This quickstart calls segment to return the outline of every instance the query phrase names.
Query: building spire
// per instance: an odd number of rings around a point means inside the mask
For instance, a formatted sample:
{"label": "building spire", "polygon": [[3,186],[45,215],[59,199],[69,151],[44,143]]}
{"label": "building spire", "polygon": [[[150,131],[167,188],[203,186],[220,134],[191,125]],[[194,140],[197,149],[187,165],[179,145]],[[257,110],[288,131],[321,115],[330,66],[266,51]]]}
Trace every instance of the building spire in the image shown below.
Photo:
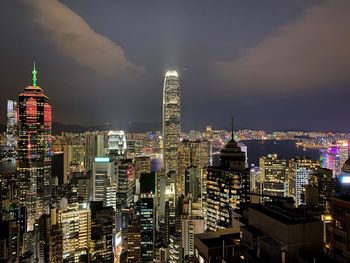
{"label": "building spire", "polygon": [[234,136],[233,127],[233,115],[231,118],[231,140],[234,140]]}
{"label": "building spire", "polygon": [[37,86],[37,72],[36,68],[35,61],[34,62],[32,74],[32,86]]}

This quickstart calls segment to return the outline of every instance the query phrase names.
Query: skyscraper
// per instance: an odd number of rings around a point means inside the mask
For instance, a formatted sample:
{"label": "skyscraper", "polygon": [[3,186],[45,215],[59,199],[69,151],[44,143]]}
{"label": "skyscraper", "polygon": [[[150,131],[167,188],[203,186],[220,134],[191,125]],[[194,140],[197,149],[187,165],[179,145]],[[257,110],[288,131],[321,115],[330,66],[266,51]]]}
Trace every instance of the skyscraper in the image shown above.
{"label": "skyscraper", "polygon": [[286,178],[285,174],[286,168],[286,160],[278,158],[277,154],[268,154],[270,155],[260,157],[259,161],[260,165],[260,173],[261,193],[265,195],[280,196],[286,196]]}
{"label": "skyscraper", "polygon": [[16,150],[17,144],[17,102],[13,100],[7,100],[7,119],[6,140],[6,144],[8,153],[12,156],[14,155]]}
{"label": "skyscraper", "polygon": [[178,148],[180,141],[181,122],[180,109],[180,88],[178,74],[175,70],[170,70],[166,72],[164,81],[163,92],[163,158],[165,170],[167,173],[171,171],[177,173],[178,167]]}
{"label": "skyscraper", "polygon": [[286,173],[288,180],[288,184],[289,196],[293,197],[295,201],[297,206],[304,204],[304,203],[301,197],[302,191],[303,186],[308,184],[309,182],[310,173],[319,168],[319,162],[310,159],[306,157],[297,157],[289,161],[288,167]]}
{"label": "skyscraper", "polygon": [[107,150],[109,157],[113,158],[114,159],[121,159],[125,157],[126,149],[127,149],[126,138],[124,131],[120,130],[112,130],[108,132],[108,146]]}
{"label": "skyscraper", "polygon": [[51,198],[51,155],[52,157],[51,142],[52,109],[49,103],[49,98],[44,94],[42,89],[37,84],[37,72],[34,63],[34,68],[32,72],[33,76],[33,81],[32,85],[25,88],[24,92],[19,95],[18,112],[18,126],[19,134],[17,150],[18,152],[18,164],[17,168],[18,176],[18,196],[19,202],[27,208],[28,216],[27,229],[32,231],[35,219],[39,219],[40,215],[49,209]]}
{"label": "skyscraper", "polygon": [[208,173],[207,178],[207,226],[210,231],[214,231],[232,226],[233,219],[232,214],[233,211],[242,210],[243,206],[249,204],[250,200],[250,193],[249,170],[245,168],[245,154],[237,144],[237,143],[233,138],[233,133],[232,131],[231,139],[220,151],[220,166],[209,166],[207,169]]}

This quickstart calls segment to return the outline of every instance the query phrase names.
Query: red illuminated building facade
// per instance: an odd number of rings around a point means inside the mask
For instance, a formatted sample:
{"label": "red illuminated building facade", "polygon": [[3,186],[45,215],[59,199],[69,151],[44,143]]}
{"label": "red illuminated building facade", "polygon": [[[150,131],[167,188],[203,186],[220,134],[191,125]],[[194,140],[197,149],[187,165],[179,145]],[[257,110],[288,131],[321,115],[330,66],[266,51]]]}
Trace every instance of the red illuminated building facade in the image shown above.
{"label": "red illuminated building facade", "polygon": [[52,109],[49,103],[49,98],[44,94],[42,89],[36,85],[36,77],[37,73],[34,63],[33,76],[33,81],[32,85],[25,88],[24,92],[19,95],[18,106],[18,130],[19,134],[18,141],[18,161],[17,165],[18,183],[18,197],[20,204],[26,206],[28,219],[27,224],[27,230],[32,230],[35,220],[39,218],[41,214],[49,210],[51,199],[51,158],[52,152],[51,137],[52,115]]}

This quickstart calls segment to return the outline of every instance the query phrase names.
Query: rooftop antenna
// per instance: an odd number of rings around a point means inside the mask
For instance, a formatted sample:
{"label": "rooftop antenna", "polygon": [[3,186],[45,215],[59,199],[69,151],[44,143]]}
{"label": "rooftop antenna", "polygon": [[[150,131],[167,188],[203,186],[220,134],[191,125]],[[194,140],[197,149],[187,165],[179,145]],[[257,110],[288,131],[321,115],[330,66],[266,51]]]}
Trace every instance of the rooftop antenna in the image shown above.
{"label": "rooftop antenna", "polygon": [[34,62],[32,74],[32,84],[33,86],[37,86],[37,72],[36,68],[35,61]]}

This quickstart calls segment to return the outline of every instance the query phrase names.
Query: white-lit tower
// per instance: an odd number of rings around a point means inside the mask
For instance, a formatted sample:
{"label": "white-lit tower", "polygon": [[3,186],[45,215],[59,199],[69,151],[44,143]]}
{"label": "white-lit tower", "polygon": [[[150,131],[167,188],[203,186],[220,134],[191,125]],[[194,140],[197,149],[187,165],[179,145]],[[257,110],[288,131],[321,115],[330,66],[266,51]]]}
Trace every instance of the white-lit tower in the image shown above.
{"label": "white-lit tower", "polygon": [[177,177],[178,167],[178,149],[180,141],[181,124],[180,103],[180,87],[178,73],[174,70],[170,70],[166,72],[164,81],[163,92],[163,160],[164,166],[166,173],[173,172]]}

